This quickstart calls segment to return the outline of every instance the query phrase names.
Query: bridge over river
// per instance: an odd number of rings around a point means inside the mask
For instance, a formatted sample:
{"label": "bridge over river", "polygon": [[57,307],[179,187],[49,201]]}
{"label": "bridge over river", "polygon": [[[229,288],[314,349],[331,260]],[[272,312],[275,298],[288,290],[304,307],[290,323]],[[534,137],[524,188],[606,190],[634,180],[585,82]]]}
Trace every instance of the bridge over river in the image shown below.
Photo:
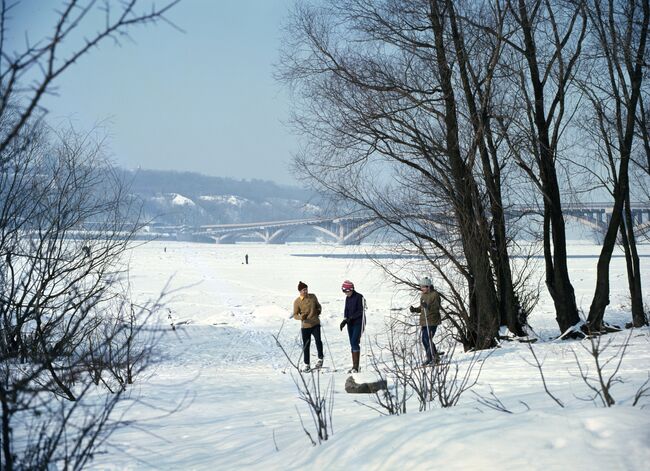
{"label": "bridge over river", "polygon": [[[385,223],[375,218],[360,216],[346,216],[329,218],[308,218],[291,220],[193,226],[184,225],[178,226],[150,225],[148,235],[180,240],[201,241],[221,244],[232,243],[243,240],[255,240],[270,244],[285,244],[289,238],[298,231],[311,230],[331,241],[341,245],[353,245],[358,244],[373,232],[381,227],[385,227]],[[606,228],[612,213],[612,207],[610,203],[568,204],[562,209],[566,219],[572,219],[596,231]],[[650,230],[650,204],[632,204],[632,213],[636,230]],[[539,214],[540,208],[522,205],[513,205],[506,210],[507,218],[520,217],[532,214]],[[436,219],[445,216],[441,214],[435,214]]]}

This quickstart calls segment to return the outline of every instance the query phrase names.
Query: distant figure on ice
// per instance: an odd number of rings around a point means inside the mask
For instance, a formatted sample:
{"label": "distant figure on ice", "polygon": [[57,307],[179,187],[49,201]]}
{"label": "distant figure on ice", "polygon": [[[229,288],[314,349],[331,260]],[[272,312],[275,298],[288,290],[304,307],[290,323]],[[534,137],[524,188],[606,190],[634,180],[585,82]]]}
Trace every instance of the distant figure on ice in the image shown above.
{"label": "distant figure on ice", "polygon": [[248,264],[248,260],[249,258],[248,254],[245,254],[245,264]]}
{"label": "distant figure on ice", "polygon": [[363,296],[355,290],[354,284],[350,280],[345,280],[342,285],[342,290],[346,297],[344,311],[344,318],[340,325],[341,332],[347,324],[347,330],[351,347],[352,365],[348,373],[358,373],[360,369],[359,365],[360,355],[360,342],[361,336],[365,327],[365,300]]}
{"label": "distant figure on ice", "polygon": [[293,306],[293,318],[301,321],[301,330],[303,345],[304,366],[303,371],[310,371],[310,353],[311,335],[315,339],[318,356],[318,361],[315,367],[318,368],[322,367],[324,357],[323,350],[323,345],[321,339],[321,329],[319,317],[322,310],[321,306],[316,296],[308,293],[308,285],[300,281],[298,284],[299,297],[295,299]]}
{"label": "distant figure on ice", "polygon": [[426,361],[423,366],[430,365],[438,361],[439,356],[433,340],[437,327],[441,323],[440,310],[441,302],[439,293],[433,289],[432,281],[429,277],[424,277],[419,280],[421,294],[419,307],[410,306],[410,313],[420,313],[419,321],[421,328],[421,336],[426,354]]}

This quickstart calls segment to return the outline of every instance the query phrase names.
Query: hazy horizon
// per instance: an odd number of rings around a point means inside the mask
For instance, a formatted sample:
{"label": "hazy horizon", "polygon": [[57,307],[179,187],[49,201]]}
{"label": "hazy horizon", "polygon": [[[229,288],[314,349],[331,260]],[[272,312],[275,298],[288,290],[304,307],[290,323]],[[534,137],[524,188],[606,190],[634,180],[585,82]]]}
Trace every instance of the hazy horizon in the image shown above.
{"label": "hazy horizon", "polygon": [[[272,77],[273,64],[277,62],[282,22],[293,0],[243,0],[236,2],[214,2],[203,0],[183,0],[165,15],[177,28],[164,22],[130,29],[130,39],[121,38],[119,46],[108,40],[83,57],[55,81],[56,94],[46,96],[42,104],[48,111],[47,121],[55,126],[70,123],[82,132],[98,127],[106,136],[112,159],[120,166],[130,169],[178,170],[239,179],[263,179],[282,184],[294,183],[290,170],[291,154],[296,147],[295,139],[284,124],[290,114],[287,93]],[[25,1],[12,6],[7,32],[8,51],[18,51],[52,33],[59,3]],[[101,25],[102,17],[95,13],[74,43],[79,44],[83,35],[90,35]]]}

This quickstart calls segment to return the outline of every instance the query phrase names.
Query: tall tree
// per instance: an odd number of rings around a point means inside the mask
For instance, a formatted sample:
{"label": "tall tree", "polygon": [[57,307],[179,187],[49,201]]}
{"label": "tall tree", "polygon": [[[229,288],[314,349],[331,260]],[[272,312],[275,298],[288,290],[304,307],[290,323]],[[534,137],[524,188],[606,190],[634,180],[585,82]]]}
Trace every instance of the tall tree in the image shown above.
{"label": "tall tree", "polygon": [[[503,139],[494,132],[492,124],[492,114],[494,110],[495,76],[504,44],[500,34],[492,38],[483,36],[481,29],[462,21],[463,17],[471,16],[479,23],[488,24],[501,33],[504,24],[505,14],[498,3],[491,6],[484,4],[469,4],[457,14],[455,10],[463,7],[462,2],[447,2],[446,9],[449,13],[449,20],[456,58],[458,65],[458,75],[467,105],[468,117],[471,123],[483,178],[489,203],[493,243],[491,250],[491,258],[495,273],[496,285],[499,302],[500,324],[506,326],[517,335],[525,335],[522,307],[514,287],[508,247],[508,232],[506,226],[506,209],[502,195],[502,170],[504,165],[498,143]],[[465,39],[469,32],[471,45],[467,47]]]}
{"label": "tall tree", "polygon": [[[41,100],[54,86],[57,79],[94,47],[108,39],[117,40],[139,24],[160,22],[175,0],[159,8],[151,5],[139,14],[142,1],[104,2],[69,0],[62,5],[49,36],[34,43],[9,47],[6,41],[13,3],[0,2],[0,437],[0,469],[83,469],[92,459],[97,449],[122,421],[113,419],[113,412],[140,367],[147,366],[152,339],[140,337],[141,319],[126,296],[117,271],[121,255],[126,251],[138,225],[126,223],[130,199],[102,154],[102,146],[86,135],[73,132],[55,133],[46,127]],[[105,14],[105,20],[95,34],[79,40],[79,33],[95,14]],[[92,224],[93,232],[81,231]]]}
{"label": "tall tree", "polygon": [[612,214],[609,220],[597,266],[596,286],[588,317],[588,327],[592,332],[603,329],[603,320],[606,307],[609,303],[609,265],[619,231],[625,251],[632,309],[633,325],[637,327],[648,324],[643,308],[639,258],[635,240],[634,223],[630,203],[629,169],[636,127],[644,123],[643,114],[639,113],[644,74],[648,69],[648,27],[650,19],[650,2],[646,0],[619,1],[589,0],[587,6],[594,63],[584,81],[583,89],[592,106],[593,121],[598,130],[599,142],[614,181],[612,192],[614,202]]}
{"label": "tall tree", "polygon": [[502,61],[502,66],[509,71],[512,82],[510,111],[518,116],[502,127],[517,162],[534,184],[543,200],[543,240],[547,287],[554,303],[558,325],[562,333],[580,335],[574,330],[580,322],[573,286],[570,281],[567,262],[566,233],[560,185],[556,164],[560,152],[562,133],[571,114],[567,112],[567,98],[570,94],[586,31],[587,22],[583,5],[551,0],[506,0],[503,7],[508,10],[507,25],[502,32],[486,28],[488,33],[502,37],[507,45],[507,60]]}
{"label": "tall tree", "polygon": [[[404,1],[337,0],[321,6],[299,5],[289,29],[289,43],[279,73],[300,95],[300,108],[293,123],[308,137],[306,150],[296,159],[298,170],[314,183],[343,199],[369,210],[404,236],[414,249],[424,255],[447,285],[446,298],[452,299],[466,348],[485,348],[493,345],[501,319],[516,333],[522,333],[522,323],[509,265],[501,194],[497,140],[491,134],[488,117],[492,101],[493,72],[499,56],[500,39],[481,43],[482,30],[473,27],[471,41],[465,41],[460,18],[453,13],[461,2],[424,0]],[[488,11],[493,22],[500,21],[499,12]],[[450,268],[463,278],[460,286]],[[492,229],[501,237],[496,245]]]}

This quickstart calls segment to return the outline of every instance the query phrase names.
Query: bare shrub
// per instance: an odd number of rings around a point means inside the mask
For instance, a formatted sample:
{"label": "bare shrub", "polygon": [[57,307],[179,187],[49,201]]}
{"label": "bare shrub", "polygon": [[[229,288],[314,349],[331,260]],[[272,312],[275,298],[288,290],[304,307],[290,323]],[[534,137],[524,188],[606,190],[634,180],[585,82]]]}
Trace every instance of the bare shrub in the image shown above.
{"label": "bare shrub", "polygon": [[[616,343],[620,337],[604,337],[600,335],[592,335],[581,341],[580,346],[587,354],[587,359],[582,359],[575,350],[571,349],[578,371],[577,375],[592,393],[585,397],[577,397],[582,400],[589,401],[604,407],[611,407],[615,405],[616,401],[612,393],[613,387],[617,384],[624,384],[624,379],[618,374],[628,349],[633,330],[630,331],[622,343]],[[543,361],[539,359],[532,345],[527,344],[534,361],[526,360],[528,364],[536,368],[539,372],[545,392],[558,406],[563,408],[567,405],[549,389],[543,367]],[[632,403],[636,407],[641,399],[648,396],[650,377],[638,387]]]}
{"label": "bare shrub", "polygon": [[535,366],[539,373],[542,380],[543,386],[546,394],[553,399],[556,404],[563,408],[565,407],[564,403],[553,394],[548,387],[544,374],[543,367],[543,361],[539,360],[531,343],[528,343],[528,348],[529,348],[534,360],[534,363],[527,361],[531,366]]}
{"label": "bare shrub", "polygon": [[313,435],[305,425],[298,409],[297,410],[303,430],[311,442],[314,446],[328,440],[333,433],[332,421],[333,399],[334,383],[333,378],[330,378],[325,389],[321,385],[321,371],[318,369],[313,369],[308,372],[300,370],[300,360],[302,353],[294,360],[281,343],[278,335],[272,335],[278,346],[289,363],[291,367],[291,374],[298,392],[299,399],[307,405],[312,419],[313,429]]}
{"label": "bare shrub", "polygon": [[[138,0],[117,3],[69,0],[57,12],[50,35],[34,40],[25,33],[25,45],[8,45],[7,32],[13,27],[11,2],[0,3],[0,404],[2,413],[0,427],[0,469],[80,469],[89,464],[98,448],[124,420],[112,418],[115,407],[128,396],[126,385],[149,364],[155,335],[142,327],[147,316],[138,311],[129,311],[130,302],[121,296],[121,259],[139,226],[138,210],[102,153],[102,143],[91,134],[80,134],[68,129],[55,133],[45,125],[41,99],[53,90],[56,80],[93,48],[110,39],[116,42],[128,37],[131,27],[159,22],[177,0],[139,12],[142,2]],[[95,31],[85,34],[92,16],[102,13],[105,21]]]}
{"label": "bare shrub", "polygon": [[[624,382],[618,374],[628,346],[633,329],[631,329],[624,342],[619,344],[615,343],[616,337],[589,336],[580,345],[588,355],[590,362],[588,363],[580,359],[576,352],[572,350],[580,377],[592,393],[590,396],[582,399],[599,403],[605,407],[612,407],[616,402],[612,394],[613,385]],[[612,353],[604,354],[614,349]]]}
{"label": "bare shrub", "polygon": [[407,413],[407,401],[413,394],[409,387],[409,377],[415,367],[415,358],[414,345],[412,339],[402,334],[403,323],[396,319],[391,319],[389,324],[387,344],[384,346],[375,340],[375,347],[370,341],[370,363],[372,371],[383,381],[387,383],[387,389],[375,392],[375,401],[378,407],[372,407],[362,403],[358,403],[371,408],[383,415],[399,415]]}
{"label": "bare shrub", "polygon": [[454,359],[455,343],[450,349],[442,360],[432,368],[430,384],[433,392],[432,397],[438,402],[439,406],[445,408],[457,405],[462,395],[473,388],[478,381],[484,363],[490,355],[481,355],[477,352],[472,352],[466,360],[458,360]]}
{"label": "bare shrub", "polygon": [[455,350],[457,343],[452,336],[446,336],[446,344],[447,352],[442,356],[438,357],[437,362],[430,366],[421,366],[424,362],[424,354],[419,346],[419,336],[413,334],[414,325],[394,317],[387,324],[387,344],[383,347],[377,342],[371,353],[372,358],[371,363],[373,371],[389,385],[388,390],[375,393],[376,407],[370,407],[384,415],[398,415],[406,413],[408,399],[417,398],[419,411],[427,410],[436,406],[444,408],[456,406],[462,395],[473,388],[479,379],[484,359],[477,351],[472,353],[462,360],[455,359]]}
{"label": "bare shrub", "polygon": [[636,406],[643,397],[646,397],[650,396],[650,372],[648,375],[648,379],[640,386],[635,394],[634,400],[632,406]]}
{"label": "bare shrub", "polygon": [[159,299],[147,309],[135,309],[128,299],[128,286],[121,268],[121,256],[126,251],[139,225],[127,220],[137,213],[126,195],[124,187],[101,156],[101,146],[89,135],[81,135],[71,130],[51,138],[45,128],[34,127],[21,146],[11,148],[13,165],[4,167],[0,175],[4,184],[0,193],[0,210],[3,217],[0,226],[0,272],[2,276],[0,295],[0,401],[2,407],[2,462],[5,469],[24,468],[39,469],[52,465],[79,468],[91,460],[97,446],[105,442],[121,422],[110,419],[113,409],[127,395],[127,385],[132,383],[136,375],[148,367],[156,340],[155,330],[144,329],[147,318],[160,304]]}

